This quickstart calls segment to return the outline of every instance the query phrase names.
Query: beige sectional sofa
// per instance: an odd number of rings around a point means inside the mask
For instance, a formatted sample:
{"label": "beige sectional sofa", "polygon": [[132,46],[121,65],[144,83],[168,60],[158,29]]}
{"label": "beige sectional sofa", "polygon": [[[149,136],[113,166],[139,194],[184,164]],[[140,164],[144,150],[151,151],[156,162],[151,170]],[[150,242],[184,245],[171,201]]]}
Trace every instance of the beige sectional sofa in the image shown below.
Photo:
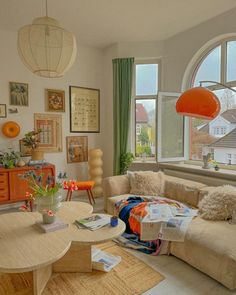
{"label": "beige sectional sofa", "polygon": [[[232,225],[225,221],[210,221],[204,220],[197,216],[191,223],[188,229],[184,242],[170,242],[170,253],[186,262],[215,279],[230,289],[236,289],[236,225]],[[209,192],[214,188],[209,187],[201,183],[175,177],[165,175],[165,189],[164,196],[173,199],[186,203],[192,206],[197,207],[200,200]],[[105,178],[103,182],[103,189],[105,200],[105,210],[110,214],[114,214],[114,206],[117,201],[129,197],[130,188],[129,177],[126,175]]]}

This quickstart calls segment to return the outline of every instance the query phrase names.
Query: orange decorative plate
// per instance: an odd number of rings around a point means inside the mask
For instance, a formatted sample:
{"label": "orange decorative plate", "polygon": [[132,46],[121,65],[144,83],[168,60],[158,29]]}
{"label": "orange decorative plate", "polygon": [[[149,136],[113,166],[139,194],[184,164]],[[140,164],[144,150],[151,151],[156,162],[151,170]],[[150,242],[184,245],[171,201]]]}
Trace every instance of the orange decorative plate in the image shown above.
{"label": "orange decorative plate", "polygon": [[6,137],[13,138],[17,136],[20,132],[20,127],[16,122],[12,121],[7,121],[9,122],[4,123],[2,127],[2,132]]}

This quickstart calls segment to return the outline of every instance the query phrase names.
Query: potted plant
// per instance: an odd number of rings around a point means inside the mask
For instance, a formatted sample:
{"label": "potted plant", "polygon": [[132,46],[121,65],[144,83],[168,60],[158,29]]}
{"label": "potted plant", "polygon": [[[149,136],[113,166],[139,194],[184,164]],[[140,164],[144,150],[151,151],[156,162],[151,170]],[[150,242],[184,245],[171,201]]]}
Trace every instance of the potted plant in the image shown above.
{"label": "potted plant", "polygon": [[0,163],[3,167],[8,169],[13,168],[16,166],[17,162],[20,158],[20,154],[18,152],[12,151],[10,152],[0,152]]}
{"label": "potted plant", "polygon": [[133,153],[129,152],[126,153],[121,155],[120,160],[120,172],[121,174],[125,174],[127,171],[129,167],[132,163],[135,157],[134,157]]}
{"label": "potted plant", "polygon": [[[35,202],[37,211],[39,211],[42,215],[46,214],[52,216],[56,215],[54,214],[60,209],[62,197],[60,193],[60,189],[63,188],[63,182],[67,177],[66,173],[59,173],[56,179],[50,175],[44,175],[40,170],[41,167],[38,167],[38,171],[27,171],[26,173],[18,175],[20,178],[28,182],[28,185],[31,191],[32,192],[26,192],[26,198],[30,201],[31,207],[34,200]],[[49,218],[43,217],[43,220],[53,220],[56,218]],[[27,211],[30,209],[24,206],[20,209]]]}
{"label": "potted plant", "polygon": [[209,161],[212,166],[214,167],[215,171],[219,171],[220,168],[219,167],[217,161],[213,160],[215,159],[210,159],[210,161]]}
{"label": "potted plant", "polygon": [[31,148],[32,153],[31,155],[31,159],[34,160],[43,160],[43,151],[39,150],[38,147],[38,146],[40,142],[39,136],[42,131],[41,129],[36,129],[38,130],[35,130],[27,132],[22,140],[24,146]]}

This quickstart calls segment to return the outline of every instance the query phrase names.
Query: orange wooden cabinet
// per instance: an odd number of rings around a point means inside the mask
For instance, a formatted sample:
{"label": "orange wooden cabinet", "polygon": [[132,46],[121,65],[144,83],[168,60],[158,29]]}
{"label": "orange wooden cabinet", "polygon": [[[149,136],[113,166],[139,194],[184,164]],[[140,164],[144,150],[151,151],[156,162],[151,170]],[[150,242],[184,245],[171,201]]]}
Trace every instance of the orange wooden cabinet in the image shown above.
{"label": "orange wooden cabinet", "polygon": [[36,173],[40,173],[42,172],[44,176],[44,181],[48,175],[55,176],[55,166],[51,164],[50,164],[42,166],[43,167],[39,169],[35,169],[37,168],[33,166],[27,166],[14,168],[10,169],[0,168],[0,204],[3,204],[16,202],[26,200],[25,194],[27,190],[28,192],[29,190],[28,183],[24,180],[19,177],[19,174],[23,174],[28,171],[33,170],[38,172]]}

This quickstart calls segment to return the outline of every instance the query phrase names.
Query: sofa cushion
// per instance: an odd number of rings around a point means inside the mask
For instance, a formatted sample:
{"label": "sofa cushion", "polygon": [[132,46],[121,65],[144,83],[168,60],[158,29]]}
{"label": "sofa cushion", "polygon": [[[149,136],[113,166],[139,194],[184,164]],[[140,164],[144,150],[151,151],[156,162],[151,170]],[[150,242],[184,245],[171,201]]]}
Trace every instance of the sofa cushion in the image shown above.
{"label": "sofa cushion", "polygon": [[236,288],[236,234],[235,236],[236,226],[232,225],[225,221],[208,221],[198,217],[191,222],[186,234],[184,243],[178,242],[171,242],[170,253],[183,260],[209,275],[231,289]]}
{"label": "sofa cushion", "polygon": [[232,217],[234,211],[236,211],[236,188],[230,185],[225,185],[223,186],[217,187],[203,198],[199,204],[199,211],[201,215],[202,218],[209,220],[226,220],[231,217]]}
{"label": "sofa cushion", "polygon": [[147,195],[158,196],[163,194],[164,190],[164,176],[163,172],[141,171],[143,172],[134,172],[129,174],[130,178],[130,184],[131,188],[130,193],[132,194],[143,195]]}
{"label": "sofa cushion", "polygon": [[198,206],[200,189],[206,186],[204,184],[197,182],[184,179],[171,176],[165,175],[165,180],[164,197],[170,198],[190,205],[196,207]]}

